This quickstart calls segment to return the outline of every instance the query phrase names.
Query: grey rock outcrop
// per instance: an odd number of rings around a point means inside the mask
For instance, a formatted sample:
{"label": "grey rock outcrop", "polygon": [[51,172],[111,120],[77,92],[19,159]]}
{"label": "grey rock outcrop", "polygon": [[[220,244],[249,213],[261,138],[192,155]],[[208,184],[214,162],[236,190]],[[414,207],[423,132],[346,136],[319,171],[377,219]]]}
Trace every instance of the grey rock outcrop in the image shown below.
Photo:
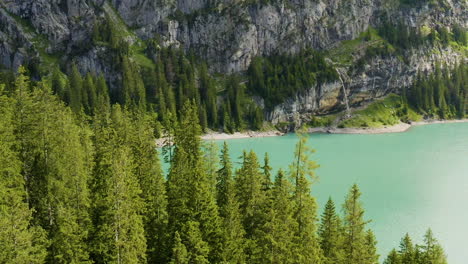
{"label": "grey rock outcrop", "polygon": [[[436,7],[427,4],[413,8],[400,6],[398,0],[319,0],[315,1],[293,0],[249,1],[237,0],[26,0],[4,0],[0,4],[0,63],[7,68],[15,68],[32,60],[40,60],[43,54],[60,54],[63,60],[75,60],[83,73],[89,71],[105,73],[111,83],[118,79],[105,58],[106,50],[91,45],[92,33],[95,23],[109,15],[120,20],[141,39],[159,38],[164,46],[175,45],[194,52],[208,62],[211,71],[229,73],[245,71],[254,57],[282,53],[294,54],[305,48],[328,50],[339,46],[342,41],[354,39],[371,27],[379,27],[384,17],[394,21],[402,21],[415,27],[451,26],[455,24],[468,27],[468,2],[464,0],[441,0]],[[410,84],[417,70],[430,70],[436,58],[447,62],[467,59],[450,50],[426,51],[414,50],[407,54],[410,59],[404,62],[395,57],[370,61],[363,71],[350,76],[346,84],[350,103],[354,105],[399,89]],[[291,98],[266,115],[272,121],[283,122],[295,120],[298,113],[321,113],[342,108],[344,95],[338,82],[310,88],[308,92]],[[346,69],[352,65],[337,65]]]}

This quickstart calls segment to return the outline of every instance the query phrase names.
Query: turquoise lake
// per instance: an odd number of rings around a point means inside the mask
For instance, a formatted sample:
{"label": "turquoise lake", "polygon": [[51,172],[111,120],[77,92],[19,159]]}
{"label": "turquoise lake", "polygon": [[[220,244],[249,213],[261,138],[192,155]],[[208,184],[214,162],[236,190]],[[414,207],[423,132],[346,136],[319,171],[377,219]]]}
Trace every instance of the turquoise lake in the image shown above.
{"label": "turquoise lake", "polygon": [[[466,241],[468,234],[468,123],[453,123],[451,124],[436,124],[413,127],[405,133],[362,135],[328,134],[310,134],[309,143],[317,152],[311,157],[321,165],[317,172],[320,180],[312,186],[312,193],[317,199],[321,214],[323,206],[330,195],[340,209],[346,194],[353,183],[357,183],[361,189],[363,203],[366,210],[365,218],[373,221],[368,225],[376,232],[381,263],[392,247],[398,247],[401,238],[407,231],[415,242],[420,243],[426,230],[430,227],[445,249],[450,264],[468,264],[468,253]],[[280,137],[237,139],[227,140],[233,161],[238,162],[243,150],[254,150],[262,161],[265,152],[269,153],[272,166],[275,170],[282,168],[286,170],[293,157],[293,152],[297,137],[291,134]]]}

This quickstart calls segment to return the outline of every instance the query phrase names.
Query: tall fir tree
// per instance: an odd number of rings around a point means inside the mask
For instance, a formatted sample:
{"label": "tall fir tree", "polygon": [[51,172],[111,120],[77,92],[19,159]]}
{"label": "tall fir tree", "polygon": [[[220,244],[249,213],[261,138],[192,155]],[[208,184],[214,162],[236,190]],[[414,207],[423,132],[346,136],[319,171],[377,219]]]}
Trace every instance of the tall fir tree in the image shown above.
{"label": "tall fir tree", "polygon": [[293,214],[294,207],[291,201],[292,199],[292,186],[289,180],[285,177],[284,173],[281,169],[277,175],[272,189],[271,200],[271,210],[264,228],[262,228],[266,231],[259,246],[262,248],[262,257],[265,262],[274,263],[296,263],[294,256],[294,233],[297,227]]}
{"label": "tall fir tree", "polygon": [[168,259],[168,248],[166,248],[166,242],[168,238],[166,234],[168,217],[167,212],[167,198],[165,181],[159,158],[159,153],[154,146],[155,139],[154,135],[155,117],[148,114],[140,113],[134,113],[134,120],[128,121],[134,123],[134,129],[131,129],[131,138],[129,143],[131,147],[135,161],[134,171],[142,191],[141,196],[145,203],[144,214],[145,231],[148,249],[147,254],[149,263],[161,263]]}
{"label": "tall fir tree", "polygon": [[400,248],[398,253],[400,254],[401,258],[401,263],[404,264],[416,264],[416,250],[408,233],[407,233],[401,241],[400,244]]}
{"label": "tall fir tree", "polygon": [[187,250],[184,244],[183,243],[178,231],[176,231],[174,238],[174,245],[172,251],[172,257],[170,262],[168,263],[173,264],[188,264],[189,262]]}
{"label": "tall fir tree", "polygon": [[320,263],[322,258],[320,248],[316,234],[317,228],[316,224],[317,218],[317,208],[315,199],[311,195],[311,190],[310,186],[312,181],[316,180],[315,170],[318,166],[314,161],[310,160],[310,155],[315,151],[307,146],[307,137],[299,133],[299,141],[296,145],[293,163],[290,166],[289,174],[295,185],[292,199],[294,206],[294,218],[297,223],[297,226],[294,232],[294,241],[295,245],[294,249],[294,258],[301,263]]}
{"label": "tall fir tree", "polygon": [[447,264],[447,261],[446,256],[443,249],[434,236],[432,230],[428,229],[424,236],[424,244],[421,246],[422,250],[422,254],[421,258],[423,263],[440,264]]}
{"label": "tall fir tree", "polygon": [[321,220],[318,232],[321,247],[326,264],[339,263],[343,263],[344,256],[343,251],[343,247],[342,226],[341,221],[338,215],[335,210],[335,205],[333,201],[330,196],[325,206],[324,212],[322,213]]}
{"label": "tall fir tree", "polygon": [[247,256],[247,262],[252,263],[260,263],[262,257],[260,249],[260,240],[265,235],[263,229],[267,220],[269,209],[268,205],[269,201],[267,192],[263,188],[264,180],[265,178],[261,170],[256,154],[252,151],[245,155],[242,167],[236,172],[236,190],[240,205],[240,211],[243,218],[243,225],[246,232],[246,247],[245,251]]}
{"label": "tall fir tree", "polygon": [[[0,233],[0,263],[41,263],[45,262],[47,241],[45,232],[40,226],[31,226],[32,213],[26,200],[27,196],[24,179],[21,174],[21,163],[16,148],[17,140],[14,133],[14,100],[7,97],[4,93],[4,86],[0,84],[0,127]],[[19,78],[25,78],[21,74]]]}
{"label": "tall fir tree", "polygon": [[343,206],[344,216],[344,251],[346,259],[346,263],[374,263],[375,255],[375,249],[371,242],[370,234],[366,234],[365,228],[369,221],[364,221],[364,211],[361,200],[360,202],[361,193],[357,185],[355,183],[351,188],[347,196]]}
{"label": "tall fir tree", "polygon": [[209,253],[210,249],[208,243],[203,240],[201,231],[199,226],[200,226],[198,222],[194,221],[187,221],[182,227],[181,234],[181,238],[187,250],[187,255],[188,263],[201,264],[206,264],[210,263],[209,260]]}
{"label": "tall fir tree", "polygon": [[399,256],[398,252],[394,249],[392,249],[392,250],[387,257],[383,263],[386,264],[401,264],[400,256]]}
{"label": "tall fir tree", "polygon": [[93,259],[95,263],[138,263],[145,262],[147,247],[142,213],[144,209],[144,202],[141,196],[142,192],[139,184],[139,180],[134,169],[135,165],[130,147],[125,142],[125,138],[117,132],[124,117],[119,105],[112,108],[112,118],[101,116],[103,126],[98,128],[96,132],[96,158],[95,179],[93,183],[94,199],[94,217],[95,230],[92,237]]}
{"label": "tall fir tree", "polygon": [[222,262],[233,263],[245,263],[244,245],[245,241],[244,239],[245,231],[242,225],[242,217],[239,210],[239,203],[236,196],[236,191],[232,171],[232,164],[229,155],[228,143],[224,142],[220,158],[220,164],[221,168],[218,170],[217,185],[217,201],[219,208],[220,215],[222,218],[225,242],[224,247],[224,251],[222,257]]}
{"label": "tall fir tree", "polygon": [[15,97],[17,102],[15,110],[19,117],[14,119],[19,140],[20,157],[23,164],[22,170],[26,181],[30,206],[34,209],[34,223],[40,225],[47,231],[50,242],[48,260],[57,263],[68,263],[87,262],[89,258],[88,248],[86,244],[90,225],[89,210],[90,206],[88,184],[90,176],[90,161],[87,157],[86,151],[90,138],[85,136],[83,129],[75,124],[74,116],[71,111],[67,108],[55,97],[46,82],[40,82],[37,87],[32,87],[32,93],[28,92],[28,81],[21,73],[17,78]]}
{"label": "tall fir tree", "polygon": [[269,190],[270,189],[272,184],[271,175],[271,171],[272,169],[270,165],[269,157],[268,153],[265,153],[264,159],[264,163],[262,167],[263,173],[265,177],[263,187],[265,190]]}
{"label": "tall fir tree", "polygon": [[76,65],[77,64],[72,63],[71,68],[69,76],[69,105],[73,111],[73,112],[77,113],[81,111],[82,107],[83,93],[83,82],[82,77]]}
{"label": "tall fir tree", "polygon": [[[181,230],[184,225],[189,221],[193,221],[199,223],[203,241],[207,242],[210,250],[209,255],[210,262],[218,262],[221,258],[223,245],[221,224],[215,199],[215,195],[212,191],[210,179],[204,170],[203,157],[201,150],[201,140],[199,136],[201,132],[198,122],[198,112],[194,103],[186,102],[183,110],[181,113],[181,120],[175,132],[175,148],[168,179],[168,202],[169,224],[170,230],[172,234]],[[189,255],[192,254],[189,247],[186,245]]]}

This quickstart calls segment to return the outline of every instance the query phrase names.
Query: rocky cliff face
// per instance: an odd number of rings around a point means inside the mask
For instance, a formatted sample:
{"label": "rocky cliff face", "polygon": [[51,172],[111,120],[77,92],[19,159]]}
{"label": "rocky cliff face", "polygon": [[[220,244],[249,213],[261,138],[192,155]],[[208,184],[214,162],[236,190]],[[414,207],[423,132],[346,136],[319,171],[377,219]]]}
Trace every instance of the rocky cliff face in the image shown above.
{"label": "rocky cliff face", "polygon": [[[426,4],[416,8],[400,6],[398,0],[282,0],[259,1],[227,0],[12,0],[3,0],[0,4],[0,63],[7,68],[15,68],[32,60],[43,60],[50,57],[59,60],[75,59],[83,72],[90,71],[112,74],[110,68],[103,55],[106,51],[91,44],[91,35],[95,22],[109,16],[123,21],[127,28],[122,30],[132,31],[136,37],[143,39],[159,38],[163,45],[176,45],[195,52],[208,61],[212,71],[226,73],[245,71],[254,57],[280,53],[295,53],[304,48],[328,50],[340,47],[342,41],[355,39],[370,27],[375,27],[382,23],[382,18],[387,17],[395,21],[403,21],[415,27],[440,25],[449,26],[457,24],[468,28],[468,3],[464,0],[442,0],[436,7]],[[436,58],[451,62],[467,58],[449,48],[435,51],[412,51],[407,54],[409,61],[403,62],[399,58],[376,59],[369,62],[363,71],[347,77],[345,84],[351,104],[377,97],[410,83],[417,69],[430,68]],[[293,115],[304,112],[324,112],[343,105],[342,83],[331,83],[317,87],[312,87],[308,93],[292,98],[268,114],[269,119],[279,121],[290,121]],[[336,67],[342,67],[345,72],[351,65],[338,63]]]}
{"label": "rocky cliff face", "polygon": [[[312,116],[318,114],[324,114],[341,110],[345,110],[345,101],[348,101],[351,107],[357,107],[376,98],[379,98],[391,92],[399,92],[404,87],[410,86],[413,82],[418,72],[431,72],[434,68],[436,63],[445,62],[448,67],[453,67],[455,63],[463,61],[468,61],[467,57],[451,48],[444,48],[435,50],[415,50],[409,52],[407,61],[397,57],[391,57],[386,59],[378,58],[371,59],[362,71],[351,76],[344,77],[343,83],[339,82],[329,83],[312,87],[305,94],[299,94],[276,107],[268,113],[268,119],[275,123],[287,122],[292,123],[298,127],[304,122],[309,121]],[[343,84],[346,91],[343,91]]]}

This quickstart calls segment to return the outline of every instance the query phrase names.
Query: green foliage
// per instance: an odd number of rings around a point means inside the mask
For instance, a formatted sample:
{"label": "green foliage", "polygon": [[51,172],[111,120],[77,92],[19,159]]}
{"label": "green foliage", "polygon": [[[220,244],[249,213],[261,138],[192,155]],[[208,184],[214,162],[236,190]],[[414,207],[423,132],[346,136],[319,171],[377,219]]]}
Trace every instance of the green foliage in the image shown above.
{"label": "green foliage", "polygon": [[329,116],[313,116],[311,120],[308,125],[312,127],[327,127],[331,125],[336,116],[332,115],[327,115]]}
{"label": "green foliage", "polygon": [[174,246],[172,250],[172,258],[170,262],[168,263],[173,264],[187,264],[189,263],[187,250],[183,243],[181,239],[178,231],[176,231],[174,241]]}
{"label": "green foliage", "polygon": [[462,27],[459,25],[455,25],[453,28],[453,40],[463,46],[468,46],[468,34],[467,29]]}
{"label": "green foliage", "polygon": [[116,105],[112,109],[111,115],[102,114],[100,122],[107,125],[99,128],[96,132],[96,163],[95,174],[99,176],[94,179],[93,188],[94,213],[93,217],[95,226],[92,238],[93,250],[93,258],[96,263],[139,263],[146,260],[147,247],[144,226],[143,212],[145,203],[141,196],[142,192],[140,186],[138,177],[135,173],[135,162],[133,158],[129,141],[131,137],[127,134],[131,129],[129,120],[126,112],[121,110],[120,106]]}
{"label": "green foliage", "polygon": [[377,257],[375,247],[376,245],[374,236],[371,231],[365,232],[365,226],[369,221],[364,220],[364,210],[360,198],[361,194],[357,185],[355,184],[351,188],[343,206],[344,216],[343,228],[344,230],[344,250],[345,258],[347,263],[363,263],[372,264],[377,263],[378,255]]}
{"label": "green foliage", "polygon": [[271,194],[271,212],[265,228],[268,234],[264,236],[263,242],[264,249],[264,259],[272,263],[295,263],[294,258],[294,250],[296,245],[294,243],[294,233],[297,227],[294,217],[294,205],[292,202],[292,198],[293,188],[291,183],[284,174],[280,169],[275,179]]}
{"label": "green foliage", "polygon": [[431,41],[429,37],[425,37],[418,28],[410,27],[403,23],[395,24],[397,25],[387,22],[382,24],[382,25],[378,30],[379,35],[390,43],[400,54],[411,48],[416,48],[422,45],[427,41]]}
{"label": "green foliage", "polygon": [[263,257],[261,253],[261,246],[260,242],[263,238],[264,232],[263,228],[267,220],[269,210],[268,197],[267,191],[263,189],[265,182],[265,178],[260,168],[256,154],[252,151],[245,154],[242,167],[237,171],[235,181],[236,189],[243,226],[246,232],[246,245],[245,252],[247,256],[247,262],[252,263],[259,263]]}
{"label": "green foliage", "polygon": [[[261,166],[254,152],[244,153],[243,164],[234,174],[227,144],[223,146],[218,162],[217,149],[212,145],[207,145],[202,152],[197,99],[185,102],[179,120],[172,119],[170,110],[164,121],[168,123],[164,132],[175,140],[171,150],[169,175],[164,178],[154,141],[159,129],[158,117],[139,107],[110,105],[105,79],[88,74],[84,79],[75,71],[75,80],[82,79],[81,99],[77,113],[60,100],[62,89],[68,85],[60,72],[41,82],[31,83],[22,69],[8,91],[0,84],[0,213],[0,263],[180,263],[350,263],[377,264],[376,241],[372,231],[367,230],[358,187],[353,185],[344,205],[344,218],[339,217],[331,200],[327,203],[319,225],[315,199],[311,194],[311,184],[316,180],[315,169],[319,166],[309,158],[313,152],[307,145],[307,140],[302,134],[295,150],[294,160],[287,174],[280,170],[272,183],[272,166],[267,154]],[[388,264],[424,263],[447,264],[444,252],[429,230],[422,246],[413,245],[408,235],[402,240],[399,251],[393,251],[387,259]]]}
{"label": "green foliage", "polygon": [[390,125],[394,125],[402,121],[408,122],[409,121],[417,121],[421,118],[412,108],[408,106],[400,96],[394,94],[390,94],[382,100],[378,100],[370,104],[364,109],[353,112],[353,117],[340,123],[338,127],[380,127]]}
{"label": "green foliage", "polygon": [[310,160],[310,155],[316,151],[307,146],[307,139],[306,135],[299,134],[299,141],[296,145],[293,162],[290,166],[289,174],[295,187],[293,191],[292,201],[294,205],[293,212],[293,217],[297,225],[294,231],[294,242],[295,246],[293,252],[294,259],[301,263],[317,263],[321,258],[320,249],[316,233],[317,229],[316,219],[317,209],[315,198],[310,195],[311,189],[311,182],[316,180],[315,170],[319,166],[312,160]]}
{"label": "green foliage", "polygon": [[16,103],[14,124],[17,135],[23,174],[26,181],[30,207],[34,209],[33,222],[47,231],[50,242],[48,259],[57,263],[69,263],[86,262],[90,259],[86,242],[89,236],[88,231],[90,220],[88,212],[90,205],[88,183],[91,173],[91,160],[89,156],[93,150],[88,148],[90,141],[88,129],[77,125],[71,110],[63,105],[52,93],[46,83],[39,83],[37,87],[31,87],[26,77],[21,72],[16,81],[16,88],[14,96]]}
{"label": "green foliage", "polygon": [[424,236],[424,243],[421,245],[414,245],[409,235],[407,233],[400,243],[400,247],[398,251],[394,249],[391,251],[384,262],[384,264],[413,264],[426,263],[443,264],[447,264],[446,256],[443,249],[434,237],[432,232],[429,228]]}
{"label": "green foliage", "polygon": [[224,236],[225,241],[224,250],[222,257],[222,262],[235,263],[244,263],[245,261],[244,247],[245,239],[244,240],[245,231],[242,225],[242,217],[239,210],[240,205],[236,196],[236,190],[232,173],[232,164],[229,155],[228,144],[225,142],[222,149],[220,159],[220,165],[221,167],[218,171],[218,175],[216,183],[217,203],[219,207],[219,213],[223,220]]}
{"label": "green foliage", "polygon": [[[218,210],[212,190],[210,180],[204,168],[201,150],[201,141],[199,137],[201,130],[198,124],[198,116],[195,105],[187,101],[181,115],[183,117],[175,132],[175,148],[168,181],[168,206],[170,229],[173,233],[180,229],[190,221],[199,223],[203,241],[207,243],[211,249],[209,257],[211,261],[219,261],[222,253],[222,235],[221,222],[218,214]],[[185,245],[190,253],[189,245],[185,244]]]}
{"label": "green foliage", "polygon": [[[14,133],[14,107],[15,101],[4,94],[4,85],[0,86],[0,128],[0,234],[0,263],[43,263],[46,256],[46,247],[47,243],[44,231],[40,226],[31,226],[32,214],[32,210],[30,210],[26,201],[27,193],[25,187],[25,182],[21,174],[21,163],[18,153],[15,149],[18,142]],[[25,78],[21,76],[18,78]]]}
{"label": "green foliage", "polygon": [[320,241],[320,245],[325,259],[325,263],[342,263],[344,258],[343,246],[343,242],[342,225],[341,221],[335,210],[335,205],[333,201],[329,198],[326,205],[323,213],[321,217],[321,221],[318,232],[319,237]]}
{"label": "green foliage", "polygon": [[468,90],[468,67],[466,64],[456,65],[453,69],[449,69],[447,65],[442,69],[439,63],[437,64],[434,72],[428,75],[419,74],[414,84],[410,89],[408,98],[409,104],[429,117],[438,117],[443,119],[464,118],[466,114],[466,110]]}
{"label": "green foliage", "polygon": [[278,55],[265,58],[258,57],[253,59],[248,70],[248,88],[251,93],[261,96],[265,101],[265,105],[267,109],[271,109],[278,104],[282,103],[286,99],[293,96],[298,93],[303,93],[312,88],[317,84],[321,84],[339,79],[333,67],[327,64],[322,54],[311,50],[307,50],[293,56],[283,55]]}

